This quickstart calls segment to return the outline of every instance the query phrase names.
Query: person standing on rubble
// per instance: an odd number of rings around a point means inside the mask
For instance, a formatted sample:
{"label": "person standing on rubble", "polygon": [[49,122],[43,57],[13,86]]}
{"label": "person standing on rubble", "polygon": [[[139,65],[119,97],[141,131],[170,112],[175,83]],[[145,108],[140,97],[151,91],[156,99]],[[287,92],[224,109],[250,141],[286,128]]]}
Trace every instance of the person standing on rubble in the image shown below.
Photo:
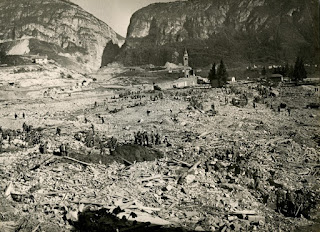
{"label": "person standing on rubble", "polygon": [[99,145],[100,147],[100,155],[104,155],[103,156],[106,154],[105,151],[105,147],[103,142],[101,140]]}
{"label": "person standing on rubble", "polygon": [[145,146],[149,146],[149,136],[147,132],[145,132]]}
{"label": "person standing on rubble", "polygon": [[165,136],[163,143],[168,143],[168,138],[169,137]]}
{"label": "person standing on rubble", "polygon": [[254,184],[254,189],[258,189],[260,182],[260,171],[257,169],[256,169],[253,174]]}
{"label": "person standing on rubble", "polygon": [[95,134],[95,128],[94,124],[91,124],[91,127],[93,135]]}
{"label": "person standing on rubble", "polygon": [[70,146],[68,142],[65,147],[65,154],[67,157],[70,153],[69,154],[70,150]]}
{"label": "person standing on rubble", "polygon": [[151,131],[150,140],[151,138],[151,144],[154,145],[155,141],[154,135],[154,131]]}
{"label": "person standing on rubble", "polygon": [[144,133],[145,132],[141,133],[141,144],[139,145],[144,146],[145,142],[145,138]]}
{"label": "person standing on rubble", "polygon": [[117,139],[114,137],[112,137],[110,143],[111,143],[110,146],[110,150],[113,151],[114,151],[117,146]]}
{"label": "person standing on rubble", "polygon": [[25,119],[25,115],[24,111],[22,115],[23,119]]}
{"label": "person standing on rubble", "polygon": [[66,156],[66,146],[63,144],[61,144],[60,147],[60,152],[61,156]]}
{"label": "person standing on rubble", "polygon": [[282,212],[286,211],[286,200],[287,192],[283,189],[281,187],[277,189],[276,194],[277,200],[276,198],[276,203],[277,211],[281,213],[284,213]]}
{"label": "person standing on rubble", "polygon": [[44,143],[42,141],[41,144],[39,146],[39,151],[41,154],[45,154],[44,149],[45,151],[44,147]]}
{"label": "person standing on rubble", "polygon": [[28,127],[26,123],[24,122],[22,126],[24,132],[27,131],[27,127]]}
{"label": "person standing on rubble", "polygon": [[136,135],[137,143],[138,145],[142,145],[142,142],[141,133],[139,130]]}
{"label": "person standing on rubble", "polygon": [[60,136],[61,134],[61,129],[62,128],[58,127],[56,129],[56,135]]}
{"label": "person standing on rubble", "polygon": [[8,135],[8,140],[10,145],[11,143],[11,142],[13,139],[13,134],[11,130]]}
{"label": "person standing on rubble", "polygon": [[134,144],[137,144],[137,135],[135,131],[134,134]]}
{"label": "person standing on rubble", "polygon": [[3,139],[1,133],[0,135],[0,153],[2,153],[2,149]]}
{"label": "person standing on rubble", "polygon": [[287,194],[286,196],[287,202],[288,214],[294,216],[296,212],[295,207],[295,202],[296,196],[295,192],[290,190],[290,189],[287,190]]}
{"label": "person standing on rubble", "polygon": [[156,145],[157,145],[161,144],[161,139],[159,133],[157,133],[156,136],[155,141]]}

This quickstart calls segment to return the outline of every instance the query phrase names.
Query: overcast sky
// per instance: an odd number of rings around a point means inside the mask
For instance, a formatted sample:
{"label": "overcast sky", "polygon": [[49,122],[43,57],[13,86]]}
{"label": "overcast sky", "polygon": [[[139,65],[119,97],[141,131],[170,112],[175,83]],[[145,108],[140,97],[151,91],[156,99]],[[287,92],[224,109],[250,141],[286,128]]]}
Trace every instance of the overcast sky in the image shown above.
{"label": "overcast sky", "polygon": [[175,0],[70,0],[77,4],[87,11],[108,24],[111,27],[119,34],[125,37],[130,20],[131,15],[137,10],[150,4],[156,2],[169,2]]}

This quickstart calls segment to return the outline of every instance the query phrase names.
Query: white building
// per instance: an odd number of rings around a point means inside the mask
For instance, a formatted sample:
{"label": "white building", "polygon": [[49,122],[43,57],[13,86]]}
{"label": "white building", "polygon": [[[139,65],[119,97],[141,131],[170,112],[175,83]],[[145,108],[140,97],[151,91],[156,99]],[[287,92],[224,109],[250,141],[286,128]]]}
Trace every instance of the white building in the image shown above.
{"label": "white building", "polygon": [[48,57],[46,56],[35,56],[37,57],[33,57],[33,63],[40,64],[48,64]]}

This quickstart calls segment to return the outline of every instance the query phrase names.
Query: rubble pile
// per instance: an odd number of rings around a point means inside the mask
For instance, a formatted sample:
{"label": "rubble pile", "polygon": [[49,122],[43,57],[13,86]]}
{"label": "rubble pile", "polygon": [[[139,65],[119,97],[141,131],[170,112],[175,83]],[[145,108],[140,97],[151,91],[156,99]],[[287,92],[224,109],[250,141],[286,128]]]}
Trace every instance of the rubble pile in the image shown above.
{"label": "rubble pile", "polygon": [[[270,94],[273,90],[253,83],[222,89],[195,89],[169,90],[162,94],[151,92],[141,93],[141,100],[127,93],[104,104],[98,103],[84,112],[75,110],[73,119],[64,124],[57,120],[54,125],[62,125],[59,133],[54,128],[45,128],[41,131],[40,142],[14,151],[5,149],[0,155],[1,198],[0,217],[0,231],[69,231],[75,229],[79,231],[122,231],[271,231],[295,231],[302,227],[318,225],[320,196],[320,162],[318,141],[315,135],[319,133],[317,109],[306,109],[306,105],[315,100],[312,94],[304,101],[299,97],[291,97],[290,92],[304,91],[295,87],[277,89],[279,95]],[[141,137],[136,134],[141,131],[146,135],[159,134],[159,142],[138,142]],[[231,100],[240,96],[248,102],[240,107],[235,106]],[[50,141],[46,152],[40,152],[42,140]],[[55,152],[62,144],[69,144],[63,154]],[[58,118],[63,120],[71,117],[60,111]],[[108,110],[118,108],[121,104],[123,110],[110,114]],[[287,105],[278,111],[280,104]],[[105,117],[105,123],[101,123],[101,117]],[[7,144],[8,137],[3,140]]]}

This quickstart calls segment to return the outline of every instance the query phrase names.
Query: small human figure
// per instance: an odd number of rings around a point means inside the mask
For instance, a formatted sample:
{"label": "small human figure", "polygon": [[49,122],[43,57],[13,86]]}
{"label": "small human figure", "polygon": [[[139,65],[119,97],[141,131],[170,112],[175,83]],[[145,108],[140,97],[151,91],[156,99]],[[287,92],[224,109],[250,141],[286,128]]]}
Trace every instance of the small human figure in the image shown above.
{"label": "small human figure", "polygon": [[110,141],[110,147],[111,151],[115,150],[116,146],[117,148],[117,143],[118,143],[116,138],[114,137],[112,137]]}
{"label": "small human figure", "polygon": [[46,154],[47,152],[47,148],[48,144],[47,140],[45,143],[41,143],[39,147],[39,150],[41,154]]}
{"label": "small human figure", "polygon": [[62,156],[66,156],[66,146],[63,144],[61,144],[60,147],[60,153]]}
{"label": "small human figure", "polygon": [[27,127],[28,127],[26,123],[24,122],[22,126],[23,130],[23,131],[27,131]]}
{"label": "small human figure", "polygon": [[137,144],[140,145],[142,145],[142,140],[141,133],[142,132],[138,131],[136,136],[137,140]]}
{"label": "small human figure", "polygon": [[143,145],[148,146],[149,146],[149,137],[147,132],[144,132],[144,136],[145,144]]}
{"label": "small human figure", "polygon": [[65,156],[68,156],[70,151],[70,146],[68,142],[65,147]]}
{"label": "small human figure", "polygon": [[154,145],[155,143],[155,138],[154,133],[155,132],[151,131],[150,140],[151,138],[151,144]]}
{"label": "small human figure", "polygon": [[23,115],[23,119],[25,119],[25,113],[23,111],[22,117]]}
{"label": "small human figure", "polygon": [[0,136],[0,154],[2,151],[2,146],[3,140],[2,136]]}
{"label": "small human figure", "polygon": [[100,142],[100,155],[105,155],[106,154],[105,151],[105,147],[103,143],[104,142]]}
{"label": "small human figure", "polygon": [[59,137],[61,134],[61,129],[62,128],[58,127],[56,129],[56,133]]}
{"label": "small human figure", "polygon": [[137,134],[138,133],[134,132],[134,144],[138,144],[138,139]]}

